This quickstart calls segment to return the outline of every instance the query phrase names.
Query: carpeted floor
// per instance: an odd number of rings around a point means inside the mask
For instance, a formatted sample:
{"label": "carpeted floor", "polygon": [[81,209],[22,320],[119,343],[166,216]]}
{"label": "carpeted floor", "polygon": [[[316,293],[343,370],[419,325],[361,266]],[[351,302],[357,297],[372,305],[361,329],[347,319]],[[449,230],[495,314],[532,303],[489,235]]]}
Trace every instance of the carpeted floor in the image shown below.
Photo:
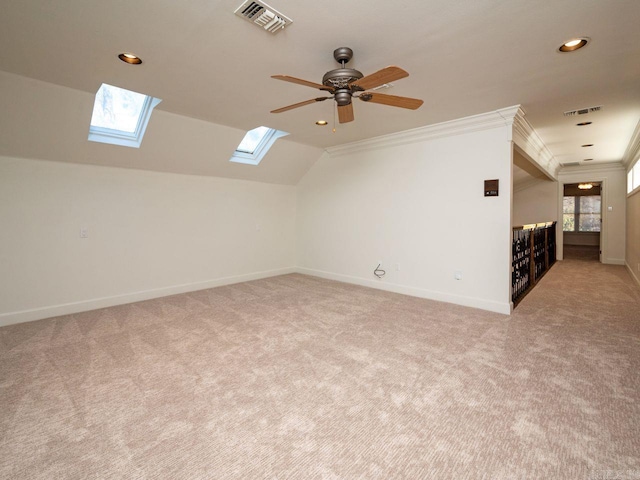
{"label": "carpeted floor", "polygon": [[0,328],[0,477],[22,479],[516,479],[640,479],[640,292],[623,267],[567,260],[557,263],[510,317],[488,312],[368,289],[295,274],[14,326]]}

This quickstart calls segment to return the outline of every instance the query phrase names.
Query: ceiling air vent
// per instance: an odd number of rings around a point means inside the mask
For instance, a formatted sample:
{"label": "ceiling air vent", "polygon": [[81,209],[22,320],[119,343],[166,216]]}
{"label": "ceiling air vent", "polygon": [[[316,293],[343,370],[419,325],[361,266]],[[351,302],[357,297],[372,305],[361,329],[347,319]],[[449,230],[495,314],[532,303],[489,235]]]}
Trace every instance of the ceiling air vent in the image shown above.
{"label": "ceiling air vent", "polygon": [[568,163],[563,163],[562,166],[564,167],[579,166],[580,164],[580,162],[570,162]]}
{"label": "ceiling air vent", "polygon": [[590,113],[597,112],[602,110],[602,106],[593,106],[595,107],[590,107],[564,112],[564,116],[571,117],[571,116],[582,115]]}
{"label": "ceiling air vent", "polygon": [[288,25],[292,23],[292,20],[279,12],[265,3],[260,1],[253,1],[247,0],[235,10],[235,14],[251,22],[272,33],[276,33]]}

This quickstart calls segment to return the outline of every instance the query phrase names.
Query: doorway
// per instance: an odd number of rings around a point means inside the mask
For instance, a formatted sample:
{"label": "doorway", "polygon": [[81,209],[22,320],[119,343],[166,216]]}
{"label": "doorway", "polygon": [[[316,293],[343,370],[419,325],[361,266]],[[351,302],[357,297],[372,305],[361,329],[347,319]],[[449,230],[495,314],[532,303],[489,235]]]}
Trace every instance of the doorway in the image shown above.
{"label": "doorway", "polygon": [[563,196],[563,217],[562,221],[563,235],[563,258],[582,261],[601,261],[602,199],[602,186],[600,182],[580,182],[582,183],[565,184]]}

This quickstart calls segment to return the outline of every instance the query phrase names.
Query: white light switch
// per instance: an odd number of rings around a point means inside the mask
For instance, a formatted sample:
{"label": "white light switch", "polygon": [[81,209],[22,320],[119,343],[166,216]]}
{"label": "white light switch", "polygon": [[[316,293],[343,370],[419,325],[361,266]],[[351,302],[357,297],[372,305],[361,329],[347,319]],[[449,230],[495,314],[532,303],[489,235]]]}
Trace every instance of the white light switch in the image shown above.
{"label": "white light switch", "polygon": [[80,230],[80,238],[88,238],[88,229],[85,227],[81,227]]}
{"label": "white light switch", "polygon": [[612,206],[608,206],[607,209],[608,211],[612,211],[613,210]]}
{"label": "white light switch", "polygon": [[463,276],[462,271],[455,271],[454,274],[454,278],[457,280],[462,280]]}

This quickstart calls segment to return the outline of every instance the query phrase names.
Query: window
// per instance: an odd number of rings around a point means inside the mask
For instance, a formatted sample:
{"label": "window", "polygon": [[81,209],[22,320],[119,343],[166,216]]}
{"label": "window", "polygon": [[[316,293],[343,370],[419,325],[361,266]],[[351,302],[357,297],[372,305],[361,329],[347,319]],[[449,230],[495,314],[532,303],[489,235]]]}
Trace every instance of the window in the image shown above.
{"label": "window", "polygon": [[159,104],[162,100],[107,84],[102,84],[95,97],[94,106],[90,126],[88,139],[91,141],[118,145],[139,148],[153,109]]}
{"label": "window", "polygon": [[565,196],[563,199],[563,231],[575,231],[575,201],[576,197],[569,197]]}
{"label": "window", "polygon": [[248,131],[232,156],[230,161],[243,164],[258,165],[264,156],[278,138],[288,135],[289,133],[262,126]]}
{"label": "window", "polygon": [[262,126],[255,129],[248,131],[247,133],[236,150],[237,151],[242,153],[253,154],[258,146],[270,129],[267,127]]}
{"label": "window", "polygon": [[600,232],[601,206],[601,195],[591,195],[589,196],[563,196],[563,232]]}
{"label": "window", "polygon": [[640,187],[640,161],[637,161],[633,167],[627,174],[627,193],[630,193],[636,189]]}

